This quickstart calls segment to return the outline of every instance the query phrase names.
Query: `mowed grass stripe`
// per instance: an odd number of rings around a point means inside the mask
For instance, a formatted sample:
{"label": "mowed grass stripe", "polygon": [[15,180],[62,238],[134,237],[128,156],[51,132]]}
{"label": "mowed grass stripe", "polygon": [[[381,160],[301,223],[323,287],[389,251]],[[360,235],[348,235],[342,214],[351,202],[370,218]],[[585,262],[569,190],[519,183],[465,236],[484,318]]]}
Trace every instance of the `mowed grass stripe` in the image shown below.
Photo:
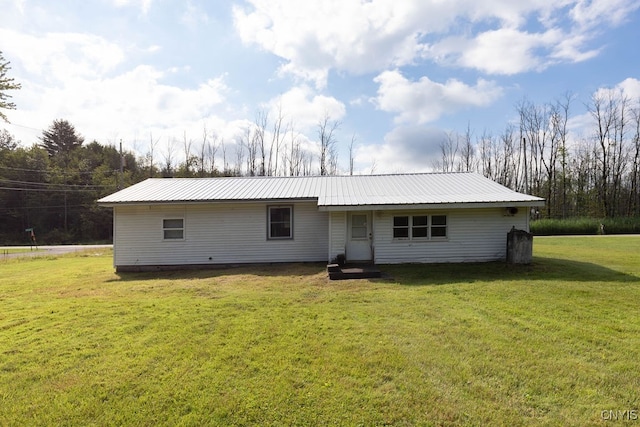
{"label": "mowed grass stripe", "polygon": [[512,425],[600,425],[603,410],[637,410],[640,402],[640,318],[637,307],[640,279],[640,237],[535,238],[535,262],[530,266],[508,266],[501,264],[383,266],[388,277],[381,279],[328,282],[323,265],[254,266],[222,270],[115,275],[111,263],[111,253],[94,251],[76,255],[0,262],[0,401],[2,405],[1,425]]}

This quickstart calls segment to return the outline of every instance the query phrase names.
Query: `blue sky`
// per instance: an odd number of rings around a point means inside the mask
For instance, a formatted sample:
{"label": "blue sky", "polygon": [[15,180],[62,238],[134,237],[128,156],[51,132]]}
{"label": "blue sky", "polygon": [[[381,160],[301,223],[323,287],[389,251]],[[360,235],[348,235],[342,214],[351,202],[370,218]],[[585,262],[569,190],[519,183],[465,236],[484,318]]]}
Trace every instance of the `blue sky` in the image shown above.
{"label": "blue sky", "polygon": [[572,111],[574,137],[587,137],[590,129],[582,127],[589,97],[601,88],[618,88],[632,99],[640,99],[640,1],[625,0],[531,0],[523,3],[511,0],[455,1],[417,0],[335,0],[302,2],[297,0],[198,1],[144,0],[0,0],[0,49],[13,68],[10,73],[23,87],[11,93],[18,110],[6,112],[12,124],[0,124],[28,146],[56,119],[67,119],[89,141],[124,145],[142,155],[149,151],[150,139],[157,140],[156,153],[183,156],[183,139],[191,140],[195,152],[206,128],[207,136],[224,142],[229,156],[259,112],[267,112],[272,120],[280,113],[311,156],[316,152],[317,123],[326,115],[340,123],[336,136],[340,169],[348,169],[348,146],[354,137],[355,173],[385,173],[432,170],[444,134],[471,129],[475,138],[486,132],[497,135],[517,117],[515,105],[525,98],[536,103],[552,102],[568,91],[575,95]]}

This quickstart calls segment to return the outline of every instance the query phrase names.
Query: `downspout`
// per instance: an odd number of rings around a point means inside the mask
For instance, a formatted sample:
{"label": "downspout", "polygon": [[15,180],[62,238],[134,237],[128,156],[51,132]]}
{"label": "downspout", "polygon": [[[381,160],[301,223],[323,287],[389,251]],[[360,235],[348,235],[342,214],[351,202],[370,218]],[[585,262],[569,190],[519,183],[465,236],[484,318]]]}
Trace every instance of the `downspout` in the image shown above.
{"label": "downspout", "polygon": [[112,263],[114,268],[117,268],[116,263],[116,253],[117,249],[116,240],[116,229],[117,213],[116,215],[117,208],[115,205],[113,208],[113,226],[112,237],[113,255],[113,259]]}
{"label": "downspout", "polygon": [[332,248],[332,229],[333,227],[332,214],[331,212],[327,212],[329,219],[328,234],[329,232],[328,241],[328,256],[327,261],[329,264],[332,260],[332,252],[331,254]]}
{"label": "downspout", "polygon": [[371,256],[371,260],[374,265],[376,264],[375,253],[375,245],[374,241],[376,234],[376,230],[375,215],[375,211],[372,210],[370,213],[371,220],[370,247]]}

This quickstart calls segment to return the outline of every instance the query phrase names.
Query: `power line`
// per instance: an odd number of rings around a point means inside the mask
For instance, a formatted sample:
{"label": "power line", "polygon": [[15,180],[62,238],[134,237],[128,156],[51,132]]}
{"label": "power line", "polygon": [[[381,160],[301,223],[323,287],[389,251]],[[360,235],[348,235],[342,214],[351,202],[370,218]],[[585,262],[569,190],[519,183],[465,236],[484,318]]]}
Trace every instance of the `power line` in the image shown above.
{"label": "power line", "polygon": [[[54,173],[59,175],[64,174],[72,174],[77,173],[83,175],[89,175],[96,174],[98,171],[88,171],[74,170],[62,171],[55,169],[37,169],[17,168],[5,166],[0,166],[0,169],[16,171],[30,172],[34,172],[50,174]],[[108,171],[112,172],[116,172],[116,170],[109,169]]]}
{"label": "power line", "polygon": [[[62,209],[66,207],[64,205],[52,206],[43,206],[40,205],[36,206],[21,206],[13,208],[0,208],[0,212],[4,212],[5,213],[10,212],[23,211],[27,210],[30,211],[34,210],[51,209]],[[67,208],[89,208],[95,206],[95,204],[81,204],[77,205],[68,205]]]}
{"label": "power line", "polygon": [[5,123],[5,125],[15,126],[18,127],[26,129],[33,130],[38,132],[42,132],[42,129],[38,129],[23,125],[17,124],[13,122],[9,122],[11,123]]}
{"label": "power line", "polygon": [[67,189],[35,188],[13,187],[7,187],[1,186],[0,190],[15,191],[23,191],[46,192],[95,192],[95,189]]}
{"label": "power line", "polygon": [[113,187],[110,185],[102,185],[68,184],[46,183],[39,182],[27,181],[12,180],[0,177],[0,182],[4,182],[12,184],[22,184],[32,186],[50,187],[54,187],[67,188],[72,190],[75,189],[97,189],[102,188],[104,189]]}

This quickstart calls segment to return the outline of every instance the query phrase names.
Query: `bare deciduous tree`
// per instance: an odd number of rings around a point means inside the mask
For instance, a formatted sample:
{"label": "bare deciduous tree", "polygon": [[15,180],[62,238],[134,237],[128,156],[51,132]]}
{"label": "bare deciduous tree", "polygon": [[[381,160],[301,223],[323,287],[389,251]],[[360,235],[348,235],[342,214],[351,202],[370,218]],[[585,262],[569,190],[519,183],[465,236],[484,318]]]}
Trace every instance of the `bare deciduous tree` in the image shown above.
{"label": "bare deciduous tree", "polygon": [[320,167],[320,175],[328,175],[337,164],[337,155],[335,133],[340,125],[340,121],[332,121],[328,112],[325,112],[324,116],[318,123],[317,128],[318,140],[320,151],[319,159]]}
{"label": "bare deciduous tree", "polygon": [[356,139],[355,133],[354,135],[353,133],[349,147],[349,175],[353,175],[354,169],[354,146]]}
{"label": "bare deciduous tree", "polygon": [[174,173],[174,169],[175,165],[174,166],[175,156],[175,140],[170,136],[167,140],[167,144],[162,154],[164,161],[162,172],[164,177],[173,177]]}

